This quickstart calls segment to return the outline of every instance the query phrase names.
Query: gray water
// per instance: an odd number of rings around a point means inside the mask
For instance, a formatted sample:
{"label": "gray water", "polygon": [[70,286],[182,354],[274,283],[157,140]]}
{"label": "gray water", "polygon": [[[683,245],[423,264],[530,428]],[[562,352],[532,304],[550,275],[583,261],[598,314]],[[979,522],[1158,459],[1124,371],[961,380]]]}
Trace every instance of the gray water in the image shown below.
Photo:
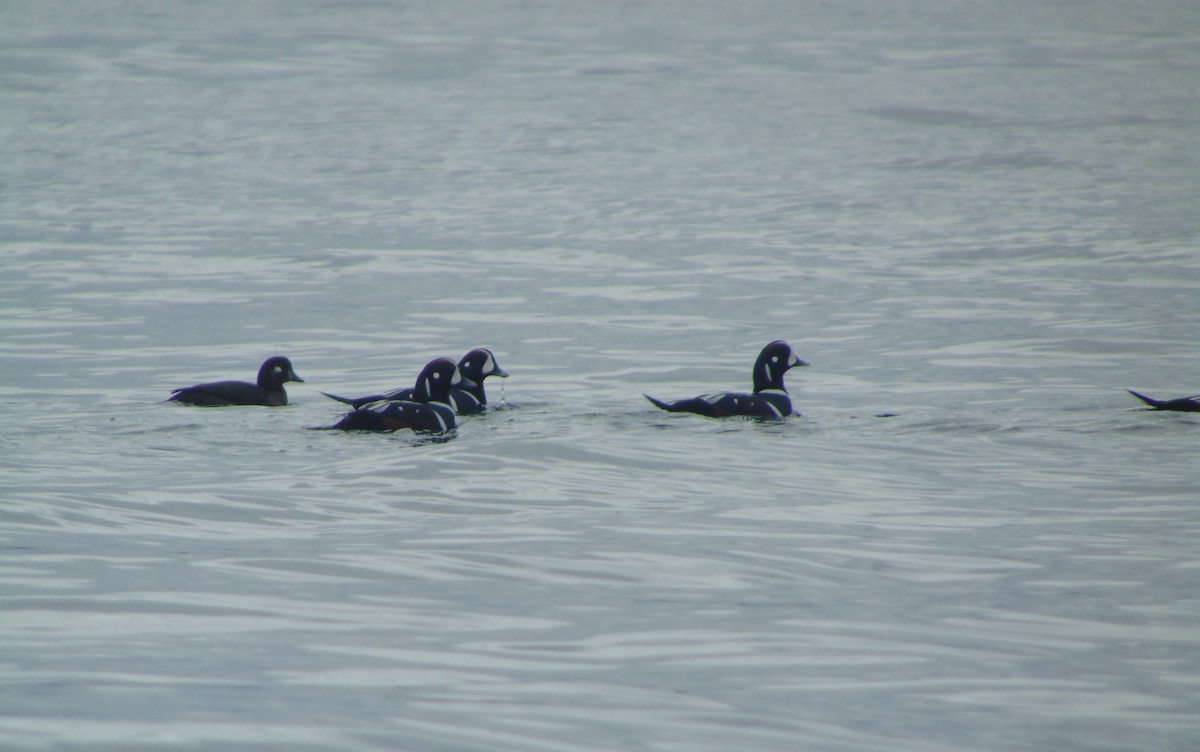
{"label": "gray water", "polygon": [[[827,3],[362,2],[14,2],[0,6],[0,463],[0,748],[17,749],[463,750],[529,752],[1196,750],[1200,741],[1200,418],[1140,409],[1123,386],[1168,398],[1200,392],[1200,16],[1191,2]],[[489,346],[512,378],[488,382],[494,410],[463,421],[450,439],[308,431],[343,414],[320,390],[352,395],[409,385],[424,361]],[[643,400],[747,387],[754,355],[770,339],[787,339],[810,364],[787,379],[801,416],[773,424],[662,414]],[[287,408],[193,409],[161,402],[174,387],[221,378],[249,379],[268,355],[288,354],[302,377]]]}

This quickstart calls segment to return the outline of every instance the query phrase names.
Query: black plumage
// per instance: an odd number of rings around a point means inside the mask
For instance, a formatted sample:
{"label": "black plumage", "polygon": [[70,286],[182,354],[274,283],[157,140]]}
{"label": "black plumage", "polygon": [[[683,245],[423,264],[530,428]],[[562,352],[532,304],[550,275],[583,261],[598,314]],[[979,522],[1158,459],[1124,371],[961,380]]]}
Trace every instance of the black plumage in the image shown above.
{"label": "black plumage", "polygon": [[780,419],[793,413],[792,403],[784,384],[784,374],[792,367],[809,365],[798,358],[789,344],[783,341],[775,341],[764,347],[756,360],[753,371],[753,393],[726,392],[703,395],[693,398],[669,402],[645,395],[648,400],[661,409],[671,412],[689,412],[711,417],[725,417],[738,416],[768,419]]}
{"label": "black plumage", "polygon": [[268,359],[261,366],[255,383],[233,380],[204,383],[174,390],[168,400],[195,406],[224,406],[247,405],[278,406],[288,405],[288,398],[283,384],[289,381],[303,383],[303,379],[296,374],[289,359],[280,355]]}

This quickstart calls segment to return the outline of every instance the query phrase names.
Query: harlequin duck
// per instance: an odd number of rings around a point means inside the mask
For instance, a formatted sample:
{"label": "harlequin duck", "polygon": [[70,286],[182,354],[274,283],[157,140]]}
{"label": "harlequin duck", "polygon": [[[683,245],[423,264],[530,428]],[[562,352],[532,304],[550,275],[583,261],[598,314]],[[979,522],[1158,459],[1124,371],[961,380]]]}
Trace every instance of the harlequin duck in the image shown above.
{"label": "harlequin duck", "polygon": [[482,348],[477,348],[468,352],[460,360],[458,365],[465,384],[452,391],[451,396],[458,414],[466,414],[483,411],[488,403],[484,387],[484,380],[490,376],[506,378],[510,375],[498,365],[492,352]]}
{"label": "harlequin duck", "polygon": [[753,394],[731,392],[710,394],[668,403],[647,395],[643,395],[659,408],[671,412],[689,412],[711,417],[743,416],[778,420],[793,413],[791,401],[784,385],[784,375],[791,367],[809,365],[797,357],[789,344],[783,341],[776,341],[767,345],[758,356],[753,371]]}
{"label": "harlequin duck", "polygon": [[1167,400],[1158,400],[1139,393],[1132,390],[1126,389],[1129,393],[1148,405],[1157,410],[1179,411],[1186,412],[1200,412],[1200,395],[1196,395],[1189,397],[1178,398]]}
{"label": "harlequin duck", "polygon": [[244,405],[282,406],[289,404],[283,384],[289,381],[303,383],[303,379],[296,374],[289,358],[277,356],[264,361],[259,371],[256,384],[234,380],[205,383],[174,390],[168,400],[196,406],[221,406]]}
{"label": "harlequin duck", "polygon": [[456,426],[455,410],[449,405],[451,390],[465,383],[456,364],[448,358],[438,358],[427,364],[422,371],[414,388],[410,390],[411,400],[378,399],[361,404],[330,428],[340,430],[393,431],[407,428],[416,432],[431,433],[445,433]]}
{"label": "harlequin duck", "polygon": [[[459,361],[458,366],[460,373],[464,380],[461,384],[451,390],[450,403],[458,415],[482,412],[488,404],[483,382],[488,376],[508,377],[508,373],[499,366],[491,352],[486,349],[478,348],[470,351]],[[407,387],[380,394],[357,398],[347,398],[322,392],[326,396],[357,408],[368,403],[383,400],[413,400],[414,388]]]}

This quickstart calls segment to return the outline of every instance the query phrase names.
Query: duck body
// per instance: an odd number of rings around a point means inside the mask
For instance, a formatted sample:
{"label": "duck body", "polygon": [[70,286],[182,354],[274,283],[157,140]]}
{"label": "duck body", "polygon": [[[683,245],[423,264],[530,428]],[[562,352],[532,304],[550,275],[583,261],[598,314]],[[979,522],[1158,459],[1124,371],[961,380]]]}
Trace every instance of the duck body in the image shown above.
{"label": "duck body", "polygon": [[404,399],[392,399],[385,396],[360,403],[330,429],[386,432],[407,429],[422,433],[445,433],[456,427],[456,412],[450,403],[451,392],[462,385],[473,383],[463,379],[456,363],[448,358],[438,358],[428,363],[423,369],[415,385]]}
{"label": "duck body", "polygon": [[739,416],[766,419],[779,419],[791,415],[793,411],[791,401],[786,392],[761,392],[756,394],[726,392],[705,395],[673,402],[667,402],[645,395],[652,404],[668,412],[688,412],[711,417],[728,417]]}
{"label": "duck body", "polygon": [[644,395],[655,406],[669,412],[687,412],[718,418],[738,416],[765,419],[781,419],[794,413],[792,403],[784,385],[784,374],[792,367],[809,365],[795,354],[790,345],[783,341],[775,341],[764,347],[756,360],[752,376],[753,393],[721,392],[670,402]]}
{"label": "duck body", "polygon": [[[476,348],[467,353],[457,364],[463,382],[451,389],[448,402],[458,415],[464,415],[482,412],[486,408],[487,400],[483,382],[489,376],[507,377],[508,373],[498,365],[493,354],[488,349]],[[325,396],[356,408],[375,402],[415,400],[416,387],[406,387],[379,394],[354,398],[348,398],[326,393]]]}
{"label": "duck body", "polygon": [[188,405],[209,407],[222,406],[283,406],[289,403],[283,384],[289,381],[303,383],[303,379],[296,374],[289,359],[281,356],[275,356],[265,361],[261,366],[255,383],[233,380],[204,383],[174,390],[168,400]]}
{"label": "duck body", "polygon": [[1161,400],[1155,399],[1131,390],[1127,389],[1129,393],[1146,404],[1157,410],[1161,410],[1187,412],[1200,412],[1200,395],[1166,400]]}
{"label": "duck body", "polygon": [[392,432],[408,428],[414,432],[442,434],[456,427],[455,412],[449,405],[438,403],[421,403],[410,401],[385,400],[364,404],[346,415],[330,429],[354,431]]}

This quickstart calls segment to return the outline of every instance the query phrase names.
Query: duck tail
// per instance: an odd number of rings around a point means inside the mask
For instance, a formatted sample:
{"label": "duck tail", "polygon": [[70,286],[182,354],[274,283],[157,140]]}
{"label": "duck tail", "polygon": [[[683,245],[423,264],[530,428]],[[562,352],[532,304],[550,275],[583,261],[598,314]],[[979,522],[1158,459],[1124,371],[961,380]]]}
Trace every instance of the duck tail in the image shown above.
{"label": "duck tail", "polygon": [[668,412],[673,412],[672,407],[670,404],[644,393],[644,397],[657,407]]}
{"label": "duck tail", "polygon": [[325,396],[341,403],[351,405],[357,408],[356,400],[351,398],[347,398],[324,392],[319,392]]}
{"label": "duck tail", "polygon": [[1143,402],[1153,407],[1159,407],[1162,402],[1127,388],[1126,391]]}

